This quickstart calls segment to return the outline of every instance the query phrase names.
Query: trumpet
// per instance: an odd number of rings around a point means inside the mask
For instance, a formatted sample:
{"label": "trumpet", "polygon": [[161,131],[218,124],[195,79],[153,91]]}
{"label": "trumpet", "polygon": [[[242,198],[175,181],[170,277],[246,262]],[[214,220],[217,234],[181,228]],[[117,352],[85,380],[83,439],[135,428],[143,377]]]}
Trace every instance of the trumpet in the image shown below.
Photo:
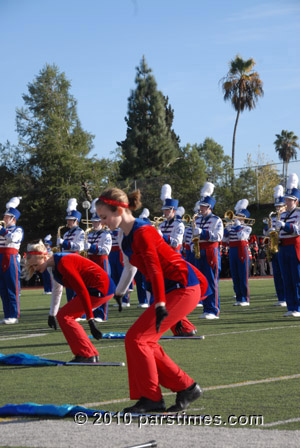
{"label": "trumpet", "polygon": [[5,221],[0,221],[0,230],[3,226],[4,229],[6,226]]}
{"label": "trumpet", "polygon": [[92,222],[90,220],[86,219],[81,219],[81,223],[87,226],[87,227],[91,226]]}
{"label": "trumpet", "polygon": [[190,215],[188,214],[184,214],[182,218],[182,220],[186,226],[189,226],[191,223],[192,219]]}
{"label": "trumpet", "polygon": [[153,224],[156,229],[158,229],[159,225],[163,222],[164,222],[166,218],[163,216],[159,216],[161,217],[154,217],[153,220]]}

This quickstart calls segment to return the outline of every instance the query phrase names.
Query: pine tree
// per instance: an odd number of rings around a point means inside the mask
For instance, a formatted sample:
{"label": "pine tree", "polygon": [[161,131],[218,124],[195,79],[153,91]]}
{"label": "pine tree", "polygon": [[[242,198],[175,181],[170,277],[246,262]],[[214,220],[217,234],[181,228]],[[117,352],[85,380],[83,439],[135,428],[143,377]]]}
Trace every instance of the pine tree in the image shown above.
{"label": "pine tree", "polygon": [[16,119],[19,138],[19,146],[23,151],[28,161],[28,169],[32,184],[32,190],[26,193],[26,210],[25,217],[29,221],[35,221],[35,227],[45,232],[49,232],[54,227],[64,221],[68,198],[73,197],[79,198],[82,193],[81,185],[91,174],[91,160],[86,157],[91,150],[93,137],[90,133],[83,130],[77,115],[76,101],[69,92],[70,83],[66,78],[64,73],[60,73],[56,65],[46,65],[33,82],[28,84],[28,93],[22,96],[26,107],[18,109]]}
{"label": "pine tree", "polygon": [[122,153],[122,160],[120,168],[120,173],[123,178],[131,178],[152,177],[161,174],[169,165],[175,161],[178,154],[178,143],[179,139],[171,129],[173,118],[173,110],[168,104],[168,99],[164,97],[162,93],[157,90],[157,84],[151,70],[147,65],[144,56],[141,61],[140,66],[136,68],[137,74],[135,79],[136,89],[132,91],[128,101],[128,114],[125,118],[127,125],[126,140],[116,143],[121,147]]}

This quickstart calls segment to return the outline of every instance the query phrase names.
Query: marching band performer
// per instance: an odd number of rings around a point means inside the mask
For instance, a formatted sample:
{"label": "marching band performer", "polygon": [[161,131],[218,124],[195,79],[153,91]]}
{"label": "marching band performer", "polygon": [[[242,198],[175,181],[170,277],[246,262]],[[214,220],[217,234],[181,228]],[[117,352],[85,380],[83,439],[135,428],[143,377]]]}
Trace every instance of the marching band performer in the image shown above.
{"label": "marching band performer", "polygon": [[192,311],[197,304],[201,289],[204,295],[207,287],[206,279],[200,272],[185,261],[180,254],[173,250],[159,234],[153,226],[149,226],[142,220],[133,218],[132,211],[141,207],[139,190],[128,195],[123,191],[116,188],[106,190],[102,193],[96,205],[97,212],[103,222],[111,229],[120,227],[120,245],[122,249],[125,267],[121,278],[116,290],[116,299],[120,298],[127,289],[135,273],[137,267],[145,276],[147,281],[151,283],[154,299],[154,303],[143,312],[126,334],[125,340],[130,392],[130,398],[139,400],[136,404],[123,410],[126,412],[136,412],[141,413],[153,411],[165,411],[166,407],[162,395],[160,384],[177,393],[176,403],[167,410],[171,412],[177,412],[186,409],[190,403],[200,397],[202,391],[199,385],[168,357],[158,342],[162,334]]}
{"label": "marching band performer", "polygon": [[[90,220],[92,224],[93,229],[87,234],[87,241],[84,242],[84,250],[87,251],[87,258],[91,260],[97,264],[109,275],[111,275],[109,262],[108,257],[111,250],[112,244],[112,240],[111,233],[105,230],[102,225],[101,221],[96,212],[95,205],[97,199],[94,199],[91,204],[90,211],[92,215]],[[100,322],[107,320],[108,312],[108,301],[100,307],[94,311],[94,317],[95,321]]]}
{"label": "marching band performer", "polygon": [[[63,235],[63,238],[57,238],[57,246],[62,246],[62,253],[78,253],[84,250],[84,237],[85,237],[83,229],[80,228],[79,225],[81,218],[81,213],[77,209],[78,204],[76,198],[72,198],[68,201],[66,221],[67,222],[66,226],[70,229]],[[67,301],[70,301],[74,296],[74,292],[68,288],[66,288]]]}
{"label": "marching band performer", "polygon": [[[124,267],[122,257],[122,253],[120,249],[118,241],[119,229],[115,229],[111,231],[112,242],[112,246],[111,251],[109,255],[109,260],[111,271],[111,276],[115,284],[118,284],[122,274]],[[121,303],[122,308],[130,307],[130,299],[129,290],[127,290],[122,299],[122,305]]]}
{"label": "marching band performer", "polygon": [[[52,282],[51,275],[48,269],[41,274],[43,280],[44,294],[52,294]],[[51,250],[52,244],[51,238],[52,239],[51,233],[44,238],[44,243],[48,253],[51,254],[52,254]]]}
{"label": "marching band performer", "polygon": [[102,335],[96,326],[94,321],[93,310],[112,298],[115,290],[115,285],[112,280],[102,268],[86,258],[76,254],[64,253],[56,253],[49,257],[48,253],[42,241],[28,244],[26,262],[25,266],[27,279],[31,277],[35,271],[41,273],[50,266],[53,272],[54,277],[58,283],[75,291],[75,295],[73,299],[64,305],[57,313],[57,320],[64,335],[75,357],[71,362],[82,362],[93,363],[99,361],[99,353],[91,342],[84,329],[75,319],[79,317],[84,313],[86,314],[91,333],[95,339],[101,339]]}
{"label": "marching band performer", "polygon": [[219,286],[219,277],[221,269],[221,258],[219,246],[223,238],[224,230],[222,220],[212,213],[216,201],[212,196],[214,190],[214,186],[211,182],[206,182],[201,191],[201,198],[199,202],[200,209],[199,214],[195,221],[195,225],[193,231],[193,237],[196,237],[200,246],[200,258],[195,258],[195,265],[205,276],[208,282],[211,292],[203,301],[203,314],[198,317],[208,319],[218,319],[220,311]]}
{"label": "marching band performer", "polygon": [[[178,206],[178,200],[171,198],[172,190],[170,184],[164,184],[161,190],[161,199],[163,202],[162,208],[165,219],[159,226],[158,231],[165,241],[172,249],[178,253],[180,253],[183,240],[184,226],[182,220],[176,219],[176,213]],[[171,328],[172,331],[175,336],[194,336],[197,332],[196,327],[185,317]]]}
{"label": "marching band performer", "polygon": [[15,224],[16,223],[21,214],[17,208],[20,202],[21,197],[13,197],[6,205],[6,210],[3,218],[4,224],[0,230],[0,291],[3,307],[4,319],[0,321],[0,324],[17,324],[20,316],[20,300],[19,296],[20,292],[20,271],[19,254],[18,254],[24,235],[23,229]]}
{"label": "marching band performer", "polygon": [[[269,216],[268,223],[264,229],[263,232],[266,237],[271,238],[272,233],[277,236],[275,228],[277,219],[277,217],[280,217],[280,212],[283,211],[283,206],[285,209],[284,189],[282,185],[277,185],[274,189],[274,195],[276,212],[272,212]],[[271,259],[271,263],[273,271],[274,284],[277,297],[277,301],[274,305],[285,307],[286,303],[285,295],[283,277],[280,266],[279,261],[278,252],[274,252],[270,255]],[[270,252],[270,244],[268,244],[269,250]]]}
{"label": "marching band performer", "polygon": [[[152,295],[148,290],[147,292],[146,281],[145,277],[138,269],[134,278],[136,285],[137,295],[139,303],[138,307],[141,308],[148,308],[150,303],[152,303],[153,299]],[[150,214],[149,210],[148,208],[144,208],[141,214],[139,215],[139,219],[140,219],[144,220],[147,224],[151,225],[151,222],[149,218]]]}
{"label": "marching band performer", "polygon": [[282,213],[276,223],[275,227],[279,234],[280,243],[279,248],[279,262],[283,278],[287,307],[288,311],[284,316],[300,317],[300,211],[297,207],[300,197],[300,191],[298,188],[298,176],[294,173],[289,176],[287,183],[287,189],[284,196],[286,207],[286,211]]}
{"label": "marching band performer", "polygon": [[236,301],[233,305],[245,306],[249,306],[250,304],[249,284],[248,280],[249,274],[249,261],[248,240],[252,230],[252,228],[244,223],[245,219],[250,217],[250,213],[247,209],[249,203],[247,199],[243,199],[238,201],[235,207],[235,219],[233,224],[226,226],[224,233],[225,238],[229,241],[229,257],[230,269],[233,282],[233,285],[236,296]]}
{"label": "marching band performer", "polygon": [[183,238],[184,230],[184,226],[183,222],[179,220],[175,217],[178,206],[178,200],[171,198],[171,189],[170,185],[166,184],[162,186],[161,195],[161,199],[163,202],[163,206],[162,208],[165,219],[159,226],[159,231],[164,239],[175,251],[179,253],[181,249]]}

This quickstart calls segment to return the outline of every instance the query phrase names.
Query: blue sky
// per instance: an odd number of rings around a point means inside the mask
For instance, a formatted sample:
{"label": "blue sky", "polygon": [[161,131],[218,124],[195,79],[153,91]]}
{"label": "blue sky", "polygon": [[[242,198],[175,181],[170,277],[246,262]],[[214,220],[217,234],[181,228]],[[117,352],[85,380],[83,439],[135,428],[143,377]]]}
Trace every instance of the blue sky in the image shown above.
{"label": "blue sky", "polygon": [[135,88],[136,67],[144,54],[161,91],[168,97],[175,114],[173,126],[183,145],[203,142],[206,137],[212,138],[223,147],[225,154],[231,155],[232,135],[236,114],[230,103],[225,103],[219,81],[227,74],[230,60],[238,54],[244,59],[253,58],[256,62],[256,68],[264,84],[264,97],[260,99],[255,110],[243,113],[240,118],[236,138],[236,167],[245,166],[248,153],[257,162],[259,153],[267,161],[279,162],[274,146],[275,135],[286,129],[300,136],[300,0],[209,0],[0,0],[0,47],[2,66],[0,73],[0,143],[18,143],[15,128],[16,107],[24,106],[22,94],[27,93],[27,84],[34,80],[46,63],[55,63],[71,82],[71,93],[78,102],[77,111],[83,128],[95,135],[93,153],[100,157],[111,157],[117,142],[126,137],[126,115],[130,91]]}

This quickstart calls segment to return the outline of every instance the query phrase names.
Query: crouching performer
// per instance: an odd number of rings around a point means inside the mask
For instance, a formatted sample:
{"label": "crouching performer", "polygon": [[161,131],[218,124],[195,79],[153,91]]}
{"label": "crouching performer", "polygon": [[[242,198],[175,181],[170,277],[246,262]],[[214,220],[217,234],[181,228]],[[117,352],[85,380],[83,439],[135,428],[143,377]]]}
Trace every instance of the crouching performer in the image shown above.
{"label": "crouching performer", "polygon": [[[52,268],[53,275],[55,280],[62,285],[75,291],[75,297],[61,308],[56,317],[62,331],[75,357],[71,362],[84,362],[93,363],[99,361],[99,354],[86,333],[84,329],[75,319],[81,316],[85,313],[87,318],[91,333],[95,339],[101,339],[102,335],[95,325],[93,314],[93,309],[97,308],[112,298],[115,290],[115,285],[112,280],[102,268],[91,261],[77,254],[56,253],[49,257],[47,250],[42,241],[28,243],[25,269],[27,278],[31,277],[35,271],[41,273],[45,271],[48,267]],[[48,322],[51,327],[56,327],[55,317],[49,316],[52,322]]]}
{"label": "crouching performer", "polygon": [[121,299],[138,268],[151,284],[154,299],[154,303],[144,311],[128,331],[125,338],[125,345],[127,360],[130,396],[131,400],[139,400],[133,406],[125,408],[123,412],[142,413],[153,411],[164,412],[166,408],[160,385],[177,393],[175,404],[169,408],[166,412],[177,412],[185,410],[189,404],[201,396],[202,390],[198,384],[174,362],[167,355],[158,343],[161,336],[181,319],[193,311],[198,303],[201,289],[203,296],[206,291],[207,283],[205,278],[198,270],[188,263],[164,241],[154,227],[133,216],[131,211],[137,210],[141,205],[141,195],[139,189],[127,195],[124,191],[114,188],[103,192],[96,203],[96,210],[103,224],[108,226],[112,230],[119,227],[120,246],[123,253],[124,269],[116,290],[116,296]]}

